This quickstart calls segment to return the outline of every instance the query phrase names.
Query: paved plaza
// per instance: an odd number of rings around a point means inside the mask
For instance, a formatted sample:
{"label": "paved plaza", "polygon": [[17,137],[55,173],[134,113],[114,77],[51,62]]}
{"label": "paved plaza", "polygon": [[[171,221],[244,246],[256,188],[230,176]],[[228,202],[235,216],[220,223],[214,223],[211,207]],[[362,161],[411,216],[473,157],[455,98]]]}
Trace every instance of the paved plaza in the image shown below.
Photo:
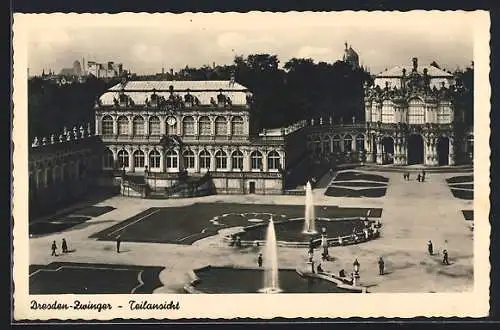
{"label": "paved plaza", "polygon": [[[190,270],[208,265],[254,267],[257,263],[257,256],[261,247],[234,248],[221,241],[223,236],[240,229],[243,223],[235,223],[236,227],[225,226],[218,233],[212,232],[191,238],[187,242],[177,241],[171,237],[181,237],[183,220],[202,203],[214,205],[212,213],[205,217],[232,212],[231,205],[237,205],[240,210],[262,212],[273,207],[277,210],[288,209],[281,206],[299,205],[298,210],[304,205],[304,196],[222,195],[184,199],[152,200],[116,196],[95,204],[97,212],[78,212],[60,217],[66,219],[86,217],[86,221],[64,227],[62,232],[52,234],[40,233],[30,238],[30,284],[36,283],[37,292],[49,293],[44,285],[57,287],[49,276],[40,277],[40,273],[49,273],[60,265],[65,265],[67,269],[79,269],[65,280],[71,282],[67,287],[80,294],[75,283],[88,282],[88,278],[102,278],[96,281],[106,283],[105,277],[111,277],[116,281],[122,281],[121,274],[128,274],[122,279],[127,285],[114,288],[112,292],[131,293],[137,284],[135,277],[144,269],[157,269],[160,285],[149,284],[148,289],[156,293],[180,293],[189,279],[187,274]],[[389,179],[385,195],[377,198],[343,197],[325,196],[326,187],[313,190],[315,204],[333,208],[370,209],[382,209],[382,226],[380,238],[355,245],[329,248],[333,261],[322,262],[323,269],[337,274],[341,268],[350,273],[355,257],[360,263],[360,284],[366,286],[369,292],[460,292],[473,290],[473,235],[470,229],[474,201],[454,197],[446,179],[471,173],[427,173],[425,182],[405,181],[399,172],[369,172]],[[115,240],[102,237],[113,231],[119,232],[129,223],[138,224],[149,217],[140,216],[165,208],[175,208],[180,216],[171,219],[159,217],[154,220],[157,225],[131,226],[127,232],[133,232],[133,243],[124,235],[120,253],[116,253]],[[280,267],[295,268],[307,260],[307,249],[280,247],[278,252]],[[387,274],[383,276],[378,275],[378,260],[380,256],[384,257]],[[450,266],[441,265],[443,247],[449,251]],[[150,243],[155,239],[141,240],[136,231],[144,231],[141,237],[170,237],[158,241],[164,243]],[[71,253],[59,254],[62,237],[66,239]],[[436,254],[429,257],[427,250],[427,240],[432,240]],[[51,256],[51,244],[54,239],[59,247],[58,256]],[[86,264],[97,265],[87,273],[76,266]],[[160,225],[162,221],[177,223],[172,227]],[[181,232],[176,236],[161,231],[176,230]],[[198,223],[193,230],[201,233],[204,227]],[[134,269],[129,272],[116,270],[121,268]],[[461,182],[456,184],[469,184],[469,179]],[[197,222],[192,220],[187,228]],[[100,274],[97,268],[104,268]],[[315,258],[320,258],[317,250]],[[189,235],[192,230],[185,230]],[[147,293],[145,288],[141,293]]]}

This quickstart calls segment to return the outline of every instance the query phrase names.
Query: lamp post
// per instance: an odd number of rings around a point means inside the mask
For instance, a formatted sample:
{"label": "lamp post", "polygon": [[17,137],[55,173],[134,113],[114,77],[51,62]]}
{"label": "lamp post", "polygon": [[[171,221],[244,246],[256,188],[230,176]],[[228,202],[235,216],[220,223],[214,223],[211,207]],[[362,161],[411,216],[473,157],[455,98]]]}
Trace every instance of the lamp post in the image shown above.
{"label": "lamp post", "polygon": [[358,258],[356,258],[353,264],[353,268],[354,272],[353,277],[353,286],[356,286],[358,281],[360,277],[359,272],[360,265],[357,259]]}

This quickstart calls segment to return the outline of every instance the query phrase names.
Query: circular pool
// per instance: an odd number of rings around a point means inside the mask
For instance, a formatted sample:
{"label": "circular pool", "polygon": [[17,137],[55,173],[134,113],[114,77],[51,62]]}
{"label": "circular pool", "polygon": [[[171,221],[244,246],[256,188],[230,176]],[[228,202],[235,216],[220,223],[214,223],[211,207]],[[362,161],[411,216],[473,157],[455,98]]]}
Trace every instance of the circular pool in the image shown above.
{"label": "circular pool", "polygon": [[[366,220],[358,217],[354,218],[344,218],[338,219],[316,218],[315,222],[316,232],[312,234],[303,233],[304,222],[303,218],[284,220],[275,222],[276,239],[279,246],[308,246],[312,238],[314,247],[318,247],[321,243],[322,232],[324,228],[330,246],[358,243],[378,237],[378,230],[374,232],[371,226],[372,222],[366,224]],[[265,240],[268,221],[246,227],[241,231],[225,237],[228,242],[235,241],[235,237],[239,237],[242,245],[261,245],[265,244]],[[368,238],[366,235],[368,230]]]}
{"label": "circular pool", "polygon": [[[191,284],[197,292],[217,294],[238,293],[263,293],[263,269],[220,267],[206,267],[195,271],[196,280]],[[296,270],[290,269],[280,269],[278,273],[279,279],[279,292],[274,293],[357,293],[361,291],[354,290],[337,286],[334,282],[319,278],[301,276]]]}

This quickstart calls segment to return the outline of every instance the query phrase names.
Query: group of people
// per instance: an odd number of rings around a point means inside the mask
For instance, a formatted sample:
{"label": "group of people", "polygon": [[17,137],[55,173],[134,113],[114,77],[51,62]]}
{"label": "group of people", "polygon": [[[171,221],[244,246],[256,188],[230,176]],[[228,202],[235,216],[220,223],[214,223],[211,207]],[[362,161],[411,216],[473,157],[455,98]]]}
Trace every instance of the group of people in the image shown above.
{"label": "group of people", "polygon": [[241,237],[238,235],[233,235],[229,244],[229,246],[233,246],[240,247],[242,246]]}
{"label": "group of people", "polygon": [[[63,238],[61,244],[62,254],[70,252],[68,249],[68,245],[66,240],[67,239]],[[52,243],[51,248],[51,256],[58,256],[57,251],[57,245],[55,239]],[[120,253],[121,240],[121,236],[119,234],[116,238],[116,252],[119,253]]]}
{"label": "group of people", "polygon": [[[426,173],[425,170],[423,170],[417,174],[417,181],[420,182],[424,182],[425,180]],[[410,172],[408,171],[404,173],[403,174],[403,179],[407,181],[411,180],[410,179]]]}
{"label": "group of people", "polygon": [[[445,247],[443,250],[443,255],[442,264],[445,265],[450,265],[449,260],[447,248]],[[433,245],[431,240],[429,240],[427,244],[428,251],[429,255],[431,255],[432,256],[434,252],[433,249]],[[446,240],[445,243],[447,242]]]}
{"label": "group of people", "polygon": [[[52,250],[51,256],[57,256],[57,245],[55,239],[52,243],[51,248],[51,252]],[[63,237],[61,245],[62,253],[68,253],[68,246],[66,241]]]}

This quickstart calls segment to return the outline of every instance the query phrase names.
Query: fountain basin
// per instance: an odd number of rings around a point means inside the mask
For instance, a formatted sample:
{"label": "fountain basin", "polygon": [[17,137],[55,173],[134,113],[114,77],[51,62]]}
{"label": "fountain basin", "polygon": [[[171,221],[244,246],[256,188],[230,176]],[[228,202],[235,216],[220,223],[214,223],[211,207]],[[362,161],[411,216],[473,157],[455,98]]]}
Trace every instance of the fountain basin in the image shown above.
{"label": "fountain basin", "polygon": [[[317,232],[312,234],[302,232],[305,220],[302,218],[285,220],[274,222],[276,234],[277,245],[287,247],[308,247],[311,238],[315,247],[318,247],[321,243],[321,228],[325,227],[329,246],[336,246],[361,243],[378,237],[379,234],[372,231],[371,226],[365,227],[365,218],[357,217],[350,218],[337,218],[333,219],[325,218],[317,218],[315,221]],[[234,239],[234,236],[240,236],[242,246],[246,246],[265,245],[265,241],[267,226],[267,222],[245,227],[240,231],[224,237],[225,241],[230,242]],[[369,228],[369,236],[367,239],[364,231],[365,228]],[[370,225],[374,222],[370,221]],[[355,233],[355,238],[352,234]]]}
{"label": "fountain basin", "polygon": [[[263,277],[264,270],[259,268],[248,268],[218,267],[209,266],[192,271],[191,275],[191,283],[185,286],[185,291],[189,293],[229,294],[232,293],[262,293]],[[330,280],[326,277],[301,276],[295,269],[279,269],[278,274],[279,274],[280,292],[275,293],[360,293],[361,289],[357,289],[338,286],[334,280]]]}

